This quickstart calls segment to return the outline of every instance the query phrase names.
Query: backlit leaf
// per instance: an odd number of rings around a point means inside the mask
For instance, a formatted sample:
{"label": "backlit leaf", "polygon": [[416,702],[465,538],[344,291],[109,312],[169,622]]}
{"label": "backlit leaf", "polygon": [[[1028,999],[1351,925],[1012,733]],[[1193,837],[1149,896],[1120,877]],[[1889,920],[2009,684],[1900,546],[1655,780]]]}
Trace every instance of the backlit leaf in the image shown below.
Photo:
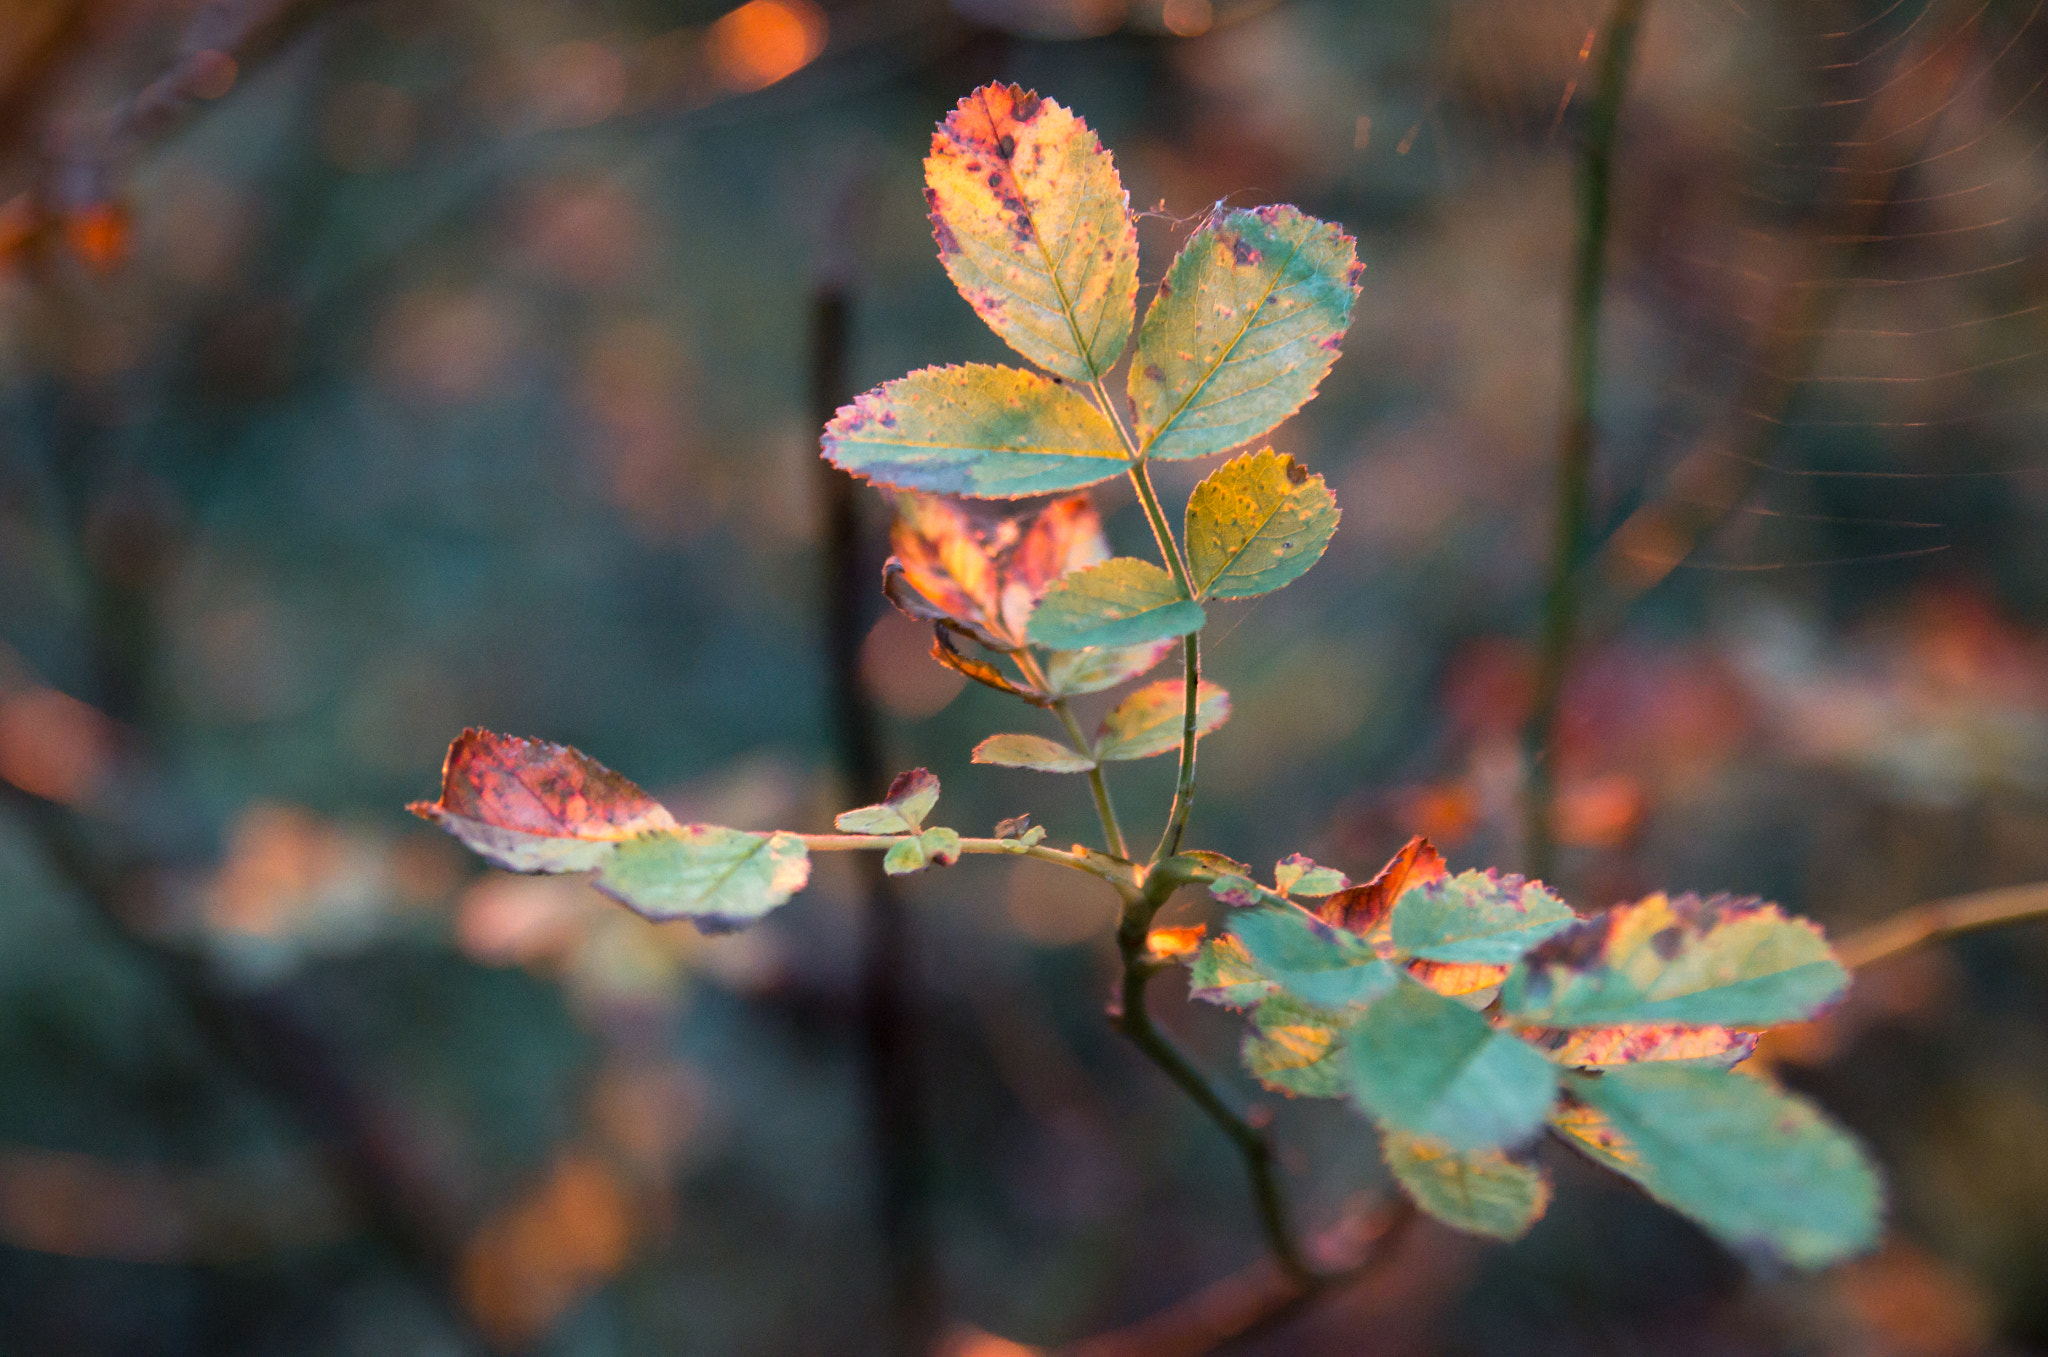
{"label": "backlit leaf", "polygon": [[1423,1211],[1446,1224],[1466,1232],[1506,1240],[1520,1237],[1543,1215],[1551,1198],[1550,1180],[1540,1167],[1515,1161],[1497,1149],[1459,1152],[1438,1141],[1390,1130],[1383,1135],[1383,1153],[1391,1173]]}
{"label": "backlit leaf", "polygon": [[1014,680],[987,661],[964,654],[952,642],[945,624],[934,627],[934,640],[930,655],[942,664],[981,684],[1009,694],[1037,706],[1050,706],[1051,697],[1030,686]]}
{"label": "backlit leaf", "polygon": [[[1183,734],[1185,687],[1182,678],[1154,682],[1132,692],[1106,715],[1097,736],[1096,757],[1102,761],[1130,761],[1178,750]],[[1230,714],[1230,699],[1224,688],[1201,680],[1197,690],[1196,736],[1207,736],[1226,722]]]}
{"label": "backlit leaf", "polygon": [[1414,958],[1406,963],[1407,972],[1436,993],[1457,999],[1469,1007],[1484,1009],[1497,994],[1510,969],[1507,965],[1479,963],[1448,963]]}
{"label": "backlit leaf", "polygon": [[1208,882],[1208,891],[1218,902],[1237,907],[1248,907],[1260,905],[1286,906],[1290,903],[1286,898],[1263,886],[1247,876],[1228,874],[1215,877]]}
{"label": "backlit leaf", "polygon": [[1050,584],[1064,573],[1109,559],[1098,513],[1086,494],[1064,497],[1031,514],[996,517],[943,498],[906,492],[896,497],[897,515],[891,530],[892,557],[884,570],[884,592],[899,609],[914,617],[945,622],[996,650],[1022,649],[1029,615]]}
{"label": "backlit leaf", "polygon": [[641,834],[678,828],[670,813],[630,781],[573,748],[470,728],[452,743],[445,759],[440,800],[409,805],[411,812],[438,825],[495,866],[518,872],[566,873],[593,870],[609,858],[616,844]]}
{"label": "backlit leaf", "polygon": [[1010,498],[1085,487],[1124,471],[1129,464],[1114,427],[1085,397],[1045,376],[1019,369],[968,364],[923,369],[869,391],[838,411],[823,433],[823,453],[835,466],[879,484],[910,490],[991,498]]}
{"label": "backlit leaf", "polygon": [[1727,1070],[1755,1052],[1758,1034],[1738,1032],[1719,1026],[1684,1026],[1668,1024],[1604,1028],[1560,1029],[1531,1039],[1560,1064],[1581,1068],[1598,1068],[1649,1061],[1697,1063]]}
{"label": "backlit leaf", "polygon": [[1281,588],[1306,572],[1324,552],[1338,525],[1339,510],[1321,475],[1312,475],[1291,457],[1268,449],[1230,459],[1196,486],[1186,505],[1185,534],[1188,562],[1198,597],[1235,598],[1255,596]]}
{"label": "backlit leaf", "polygon": [[999,734],[985,739],[972,751],[972,762],[1059,773],[1085,772],[1097,766],[1094,760],[1055,740],[1034,734]]}
{"label": "backlit leaf", "polygon": [[1647,1023],[1716,1024],[1734,1027],[1761,1027],[1808,1018],[1843,993],[1849,979],[1812,923],[1788,918],[1775,906],[1753,898],[1683,896],[1673,901],[1658,893],[1632,905],[1619,906],[1556,935],[1527,956],[1505,984],[1501,997],[1505,1012],[1522,1022],[1561,1027],[1593,1027]]}
{"label": "backlit leaf", "polygon": [[1690,1217],[1738,1251],[1766,1251],[1799,1266],[1818,1267],[1855,1255],[1875,1245],[1881,1223],[1883,1189],[1863,1148],[1806,1100],[1746,1075],[1670,1064],[1636,1064],[1573,1080],[1572,1091],[1606,1119],[1608,1127],[1573,1130],[1575,1140],[1596,1139],[1599,1160],[1640,1184],[1652,1197]]}
{"label": "backlit leaf", "polygon": [[1255,967],[1242,942],[1226,934],[1202,946],[1190,964],[1189,997],[1233,1008],[1245,1008],[1277,993],[1279,987]]}
{"label": "backlit leaf", "polygon": [[1174,637],[1139,645],[1126,647],[1100,647],[1069,651],[1054,651],[1047,660],[1046,675],[1053,696],[1066,697],[1107,690],[1149,672],[1174,648]]}
{"label": "backlit leaf", "polygon": [[958,832],[948,827],[935,826],[924,830],[919,839],[920,845],[928,861],[944,866],[957,864],[962,852],[962,842]]}
{"label": "backlit leaf", "polygon": [[889,875],[907,875],[922,871],[927,865],[927,855],[921,839],[905,839],[892,845],[884,857],[884,872]]}
{"label": "backlit leaf", "polygon": [[1140,447],[1151,457],[1183,460],[1228,450],[1268,433],[1309,399],[1337,356],[1339,340],[1349,326],[1359,270],[1353,241],[1335,227],[1283,205],[1216,212],[1182,247],[1146,314],[1128,376]]}
{"label": "backlit leaf", "polygon": [[1428,839],[1417,835],[1401,848],[1380,872],[1364,885],[1344,889],[1324,900],[1314,911],[1324,921],[1391,947],[1389,921],[1394,904],[1408,889],[1449,877],[1448,865]]}
{"label": "backlit leaf", "polygon": [[1364,940],[1318,921],[1301,910],[1290,908],[1253,910],[1232,919],[1231,932],[1242,944],[1253,967],[1303,1004],[1332,1010],[1371,1002],[1395,987],[1396,973]]}
{"label": "backlit leaf", "polygon": [[1382,1125],[1443,1141],[1456,1150],[1468,1150],[1513,1145],[1526,1139],[1542,1125],[1555,1097],[1560,1070],[1525,1042],[1493,1028],[1478,1013],[1405,977],[1388,994],[1372,1004],[1345,1034],[1349,1084],[1353,1099]]}
{"label": "backlit leaf", "polygon": [[811,866],[803,840],[788,833],[759,834],[706,825],[688,825],[645,834],[619,844],[600,868],[592,884],[638,913],[655,920],[689,919],[708,932],[747,925],[783,903],[807,883]]}
{"label": "backlit leaf", "polygon": [[1053,101],[1008,85],[990,84],[964,98],[935,133],[925,167],[928,204],[942,263],[962,294],[995,332],[1026,358],[1072,380],[1088,382],[1110,370],[1123,351],[1134,320],[1138,252],[1135,228],[1113,161],[1084,121]]}
{"label": "backlit leaf", "polygon": [[1403,893],[1395,903],[1391,918],[1392,945],[1405,954],[1438,962],[1503,964],[1517,961],[1527,950],[1577,921],[1578,915],[1540,883],[1491,872],[1467,871],[1450,878],[1426,883]]}
{"label": "backlit leaf", "polygon": [[1328,896],[1349,888],[1351,883],[1344,874],[1334,869],[1320,866],[1298,852],[1276,864],[1274,877],[1276,888],[1284,895],[1306,897]]}
{"label": "backlit leaf", "polygon": [[1147,935],[1146,950],[1153,956],[1164,959],[1191,958],[1201,945],[1206,933],[1206,925],[1198,924],[1152,928]]}
{"label": "backlit leaf", "polygon": [[940,793],[939,780],[926,769],[918,768],[898,774],[892,781],[881,803],[840,813],[835,819],[835,827],[845,833],[878,834],[918,833],[924,818],[934,806]]}
{"label": "backlit leaf", "polygon": [[1341,1058],[1341,1031],[1328,1015],[1283,994],[1262,1001],[1250,1016],[1252,1028],[1241,1045],[1241,1057],[1247,1071],[1268,1088],[1294,1096],[1326,1098],[1341,1097],[1345,1089],[1345,1072]]}
{"label": "backlit leaf", "polygon": [[1116,558],[1066,575],[1051,586],[1030,617],[1028,636],[1033,643],[1062,651],[1096,646],[1129,647],[1183,635],[1199,629],[1206,620],[1201,606],[1180,596],[1174,579],[1165,569],[1137,558]]}

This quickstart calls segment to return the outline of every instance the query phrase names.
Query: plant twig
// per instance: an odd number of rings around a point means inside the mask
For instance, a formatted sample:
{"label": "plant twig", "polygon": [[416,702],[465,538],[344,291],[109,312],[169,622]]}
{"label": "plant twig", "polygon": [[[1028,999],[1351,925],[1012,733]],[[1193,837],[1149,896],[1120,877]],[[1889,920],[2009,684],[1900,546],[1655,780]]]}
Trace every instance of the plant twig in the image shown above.
{"label": "plant twig", "polygon": [[[914,937],[901,899],[879,858],[861,857],[858,866],[864,925],[861,996],[864,1065],[877,1171],[877,1208],[890,1288],[891,1343],[900,1357],[921,1357],[930,1350],[942,1320],[936,1259],[929,1228],[928,1161],[923,1122],[923,1093],[916,1052],[912,987]],[[873,573],[864,569],[859,504],[853,481],[819,459],[827,515],[822,580],[834,721],[842,775],[857,799],[879,798],[885,789],[878,715],[861,673],[860,653],[870,618]],[[850,304],[844,279],[832,277],[820,285],[813,299],[811,369],[813,416],[822,427],[851,396],[848,374]]]}
{"label": "plant twig", "polygon": [[[1099,764],[1088,769],[1087,776],[1108,852],[1119,858],[1129,858],[1129,852],[1102,769]],[[1069,703],[1062,698],[1052,700],[1050,709],[1061,722],[1075,749],[1092,753],[1093,745],[1074,717]],[[1044,670],[1028,650],[1019,650],[1013,657],[1024,677],[1042,692],[1051,692],[1051,684]]]}
{"label": "plant twig", "polygon": [[1579,176],[1579,239],[1570,304],[1566,406],[1559,436],[1555,525],[1534,706],[1526,733],[1525,854],[1530,875],[1548,879],[1555,874],[1554,769],[1552,745],[1577,621],[1581,568],[1590,530],[1592,473],[1598,391],[1599,324],[1610,222],[1612,161],[1622,104],[1645,0],[1616,0],[1602,33],[1598,73],[1587,120]]}
{"label": "plant twig", "polygon": [[1854,932],[1834,944],[1834,951],[1845,967],[1856,971],[1888,961],[1928,945],[1974,931],[2009,925],[2048,920],[2048,883],[2034,883],[1971,893],[1922,903]]}

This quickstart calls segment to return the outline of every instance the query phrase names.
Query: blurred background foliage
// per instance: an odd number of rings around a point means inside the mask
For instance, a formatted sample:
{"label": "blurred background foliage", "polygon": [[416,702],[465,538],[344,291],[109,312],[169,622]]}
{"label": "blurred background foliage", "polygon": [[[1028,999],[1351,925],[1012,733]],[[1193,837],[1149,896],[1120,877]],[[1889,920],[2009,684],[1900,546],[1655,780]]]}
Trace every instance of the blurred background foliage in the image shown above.
{"label": "blurred background foliage", "polygon": [[[841,858],[763,927],[718,939],[642,923],[572,881],[489,875],[403,812],[467,723],[573,743],[657,791],[682,818],[817,830],[849,803],[831,754],[809,326],[821,286],[851,297],[853,382],[1004,351],[951,291],[922,216],[919,163],[933,122],[979,81],[1014,79],[1082,111],[1112,149],[1143,218],[1146,282],[1209,203],[1286,200],[1347,225],[1369,266],[1347,356],[1276,443],[1330,478],[1346,514],[1332,552],[1301,586],[1254,605],[1219,605],[1206,656],[1238,714],[1205,748],[1192,841],[1259,863],[1298,850],[1363,877],[1414,831],[1464,865],[1519,866],[1517,797],[1549,528],[1575,149],[1597,3],[1580,0],[209,0],[0,0],[0,1349],[16,1354],[867,1353],[890,1333],[858,1043],[859,886]],[[1756,892],[1843,930],[1924,898],[2048,876],[2048,383],[2048,19],[2034,0],[1653,0],[1621,133],[1589,622],[1556,746],[1566,893],[1589,909],[1659,887]],[[1766,1054],[1872,1141],[1893,1177],[1892,1235],[1879,1255],[1817,1278],[1750,1273],[1679,1221],[1555,1151],[1561,1198],[1529,1239],[1496,1249],[1421,1227],[1392,1270],[1263,1342],[1286,1353],[1967,1354],[2048,1348],[2048,949],[2039,930],[1981,936],[1864,974],[1845,1010]],[[1136,1320],[1257,1258],[1258,1237],[1227,1145],[1104,1027],[1113,902],[1030,865],[971,861],[910,886],[931,1221],[951,1352],[998,1357]],[[947,784],[940,818],[973,833],[1026,809],[1070,839],[1089,823],[1076,785],[966,762],[1015,712],[929,661],[921,628],[876,606],[861,654],[895,767],[928,764]],[[1372,1136],[1342,1108],[1267,1100],[1312,1225],[1385,1187]],[[1164,1019],[1219,1070],[1234,1069],[1234,1022],[1162,1001]],[[1149,826],[1171,791],[1167,759],[1122,778],[1125,813]],[[1144,522],[1112,484],[1112,539],[1142,550]],[[1161,468],[1173,495],[1204,468]]]}

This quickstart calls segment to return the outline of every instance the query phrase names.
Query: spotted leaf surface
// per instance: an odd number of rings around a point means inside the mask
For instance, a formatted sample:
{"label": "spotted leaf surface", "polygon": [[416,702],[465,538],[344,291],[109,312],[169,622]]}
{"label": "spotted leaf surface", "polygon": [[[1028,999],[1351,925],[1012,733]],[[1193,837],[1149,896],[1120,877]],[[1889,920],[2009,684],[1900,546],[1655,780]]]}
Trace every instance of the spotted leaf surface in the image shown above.
{"label": "spotted leaf surface", "polygon": [[1544,1214],[1552,1195],[1549,1179],[1539,1167],[1514,1160],[1497,1149],[1457,1152],[1442,1142],[1390,1130],[1383,1135],[1383,1154],[1390,1171],[1422,1211],[1458,1230],[1504,1240],[1520,1237]]}
{"label": "spotted leaf surface", "polygon": [[1591,1147],[1596,1159],[1640,1184],[1651,1196],[1695,1220],[1733,1249],[1774,1254],[1798,1266],[1819,1267],[1874,1247],[1881,1226],[1882,1188],[1864,1149],[1806,1100],[1749,1076],[1687,1066],[1636,1064],[1611,1070],[1596,1078],[1574,1077],[1572,1090],[1598,1117],[1575,1116],[1568,1131],[1575,1142]]}
{"label": "spotted leaf surface", "polygon": [[1359,268],[1353,241],[1336,228],[1284,205],[1216,213],[1190,237],[1172,264],[1143,322],[1128,381],[1140,446],[1149,456],[1180,460],[1226,451],[1267,434],[1309,399],[1337,356],[1339,341],[1350,324]]}
{"label": "spotted leaf surface", "polygon": [[[1130,693],[1105,716],[1097,737],[1095,755],[1099,761],[1128,761],[1157,756],[1179,749],[1183,737],[1185,690],[1183,679],[1159,680]],[[1226,723],[1231,710],[1228,692],[1204,680],[1197,688],[1196,732],[1198,739],[1211,733]]]}
{"label": "spotted leaf surface", "polygon": [[1501,964],[1515,962],[1532,947],[1578,921],[1574,911],[1540,883],[1492,872],[1468,871],[1406,890],[1394,903],[1390,924],[1393,946],[1407,955],[1436,962]]}
{"label": "spotted leaf surface", "polygon": [[688,825],[642,835],[619,844],[593,878],[598,888],[644,916],[657,920],[688,919],[710,932],[748,925],[784,902],[808,882],[810,863],[804,841],[788,833],[760,834],[707,825]]}
{"label": "spotted leaf surface", "polygon": [[1033,643],[1064,651],[1098,646],[1130,647],[1180,636],[1199,629],[1206,619],[1200,605],[1181,597],[1173,577],[1163,568],[1135,558],[1115,558],[1066,575],[1052,585],[1031,616],[1027,634]]}
{"label": "spotted leaf surface", "polygon": [[1504,1011],[1520,1022],[1560,1027],[1601,1027],[1622,1024],[1710,1024],[1756,1029],[1809,1017],[1843,993],[1849,980],[1813,924],[1787,917],[1775,906],[1753,898],[1683,896],[1673,900],[1659,894],[1606,912],[1562,932],[1530,953],[1508,978],[1501,995]]}
{"label": "spotted leaf surface", "polygon": [[1561,1071],[1527,1043],[1493,1028],[1480,1014],[1405,977],[1388,994],[1375,1002],[1345,1032],[1349,1087],[1353,1100],[1385,1127],[1440,1140],[1456,1151],[1515,1145],[1529,1138],[1542,1125],[1555,1097]]}
{"label": "spotted leaf surface", "polygon": [[1231,459],[1194,487],[1185,511],[1185,537],[1188,562],[1198,597],[1241,598],[1272,592],[1301,576],[1321,557],[1338,526],[1339,509],[1322,476],[1311,474],[1290,456],[1269,449]]}
{"label": "spotted leaf surface", "polygon": [[962,295],[995,332],[1026,358],[1068,379],[1087,383],[1111,369],[1123,351],[1134,321],[1138,252],[1135,226],[1113,160],[1084,121],[1057,103],[1011,85],[990,84],[964,99],[936,130],[925,166],[928,205],[941,260]]}
{"label": "spotted leaf surface", "polygon": [[1731,1068],[1755,1052],[1758,1034],[1734,1031],[1725,1027],[1662,1024],[1605,1028],[1562,1029],[1535,1039],[1558,1064],[1593,1069],[1643,1062],[1674,1062],[1698,1064],[1723,1069]]}
{"label": "spotted leaf surface", "polygon": [[544,741],[469,729],[453,742],[445,758],[440,799],[409,805],[411,812],[440,826],[492,864],[519,873],[561,873],[593,870],[607,860],[618,843],[642,834],[677,829],[675,818],[634,783],[575,749]]}
{"label": "spotted leaf surface", "polygon": [[1044,376],[1015,368],[970,364],[923,369],[865,393],[839,411],[825,429],[822,445],[825,457],[841,469],[883,485],[909,490],[990,498],[1010,498],[1081,488],[1122,472],[1129,465],[1114,427],[1084,396]]}

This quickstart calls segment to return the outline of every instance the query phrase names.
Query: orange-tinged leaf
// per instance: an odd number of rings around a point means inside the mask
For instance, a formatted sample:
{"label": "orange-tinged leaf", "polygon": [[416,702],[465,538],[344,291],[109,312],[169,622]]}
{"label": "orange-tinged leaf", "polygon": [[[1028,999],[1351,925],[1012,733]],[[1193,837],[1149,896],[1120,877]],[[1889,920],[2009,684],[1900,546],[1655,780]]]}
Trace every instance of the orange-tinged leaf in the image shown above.
{"label": "orange-tinged leaf", "polygon": [[1147,948],[1152,955],[1162,958],[1178,958],[1190,956],[1197,950],[1206,934],[1206,925],[1197,923],[1193,925],[1155,928],[1147,934]]}
{"label": "orange-tinged leaf", "polygon": [[885,569],[884,591],[896,606],[913,616],[950,622],[990,648],[1007,651],[1023,648],[1030,613],[1059,576],[1109,558],[1099,516],[1087,495],[1067,496],[1032,514],[1000,517],[976,513],[951,500],[907,493],[898,497],[898,515],[890,537],[895,554]]}
{"label": "orange-tinged leaf", "polygon": [[1110,370],[1125,348],[1135,317],[1137,238],[1128,202],[1111,157],[1083,121],[1058,103],[1012,85],[990,84],[963,99],[935,132],[925,167],[928,206],[942,263],[965,299],[994,331],[1026,358],[1069,380],[1089,383]]}
{"label": "orange-tinged leaf", "polygon": [[1393,905],[1408,888],[1445,879],[1450,875],[1447,863],[1426,837],[1416,836],[1403,846],[1377,875],[1363,885],[1352,887],[1327,897],[1314,912],[1325,922],[1377,940],[1385,938]]}
{"label": "orange-tinged leaf", "polygon": [[[1126,761],[1156,756],[1178,750],[1183,740],[1185,685],[1181,678],[1155,682],[1132,692],[1105,716],[1097,736],[1095,755],[1099,761]],[[1197,687],[1196,733],[1199,738],[1214,732],[1228,720],[1231,702],[1225,689],[1204,680]]]}
{"label": "orange-tinged leaf", "polygon": [[946,624],[935,625],[931,655],[943,665],[981,684],[1017,697],[1036,706],[1049,706],[1052,700],[1048,695],[1010,678],[990,662],[965,655],[952,643]]}
{"label": "orange-tinged leaf", "polygon": [[1456,998],[1484,994],[1503,982],[1511,967],[1503,964],[1459,962],[1440,962],[1418,959],[1408,963],[1408,970],[1427,987],[1442,995]]}
{"label": "orange-tinged leaf", "polygon": [[468,729],[451,745],[444,766],[440,800],[414,803],[408,809],[446,830],[493,864],[519,872],[568,872],[592,870],[605,863],[617,843],[647,833],[679,828],[671,814],[632,782],[576,750],[550,742]]}
{"label": "orange-tinged leaf", "polygon": [[1537,1041],[1560,1063],[1582,1068],[1597,1068],[1648,1061],[1689,1061],[1729,1068],[1747,1058],[1756,1048],[1759,1039],[1756,1033],[1733,1031],[1725,1027],[1664,1024],[1556,1031]]}

